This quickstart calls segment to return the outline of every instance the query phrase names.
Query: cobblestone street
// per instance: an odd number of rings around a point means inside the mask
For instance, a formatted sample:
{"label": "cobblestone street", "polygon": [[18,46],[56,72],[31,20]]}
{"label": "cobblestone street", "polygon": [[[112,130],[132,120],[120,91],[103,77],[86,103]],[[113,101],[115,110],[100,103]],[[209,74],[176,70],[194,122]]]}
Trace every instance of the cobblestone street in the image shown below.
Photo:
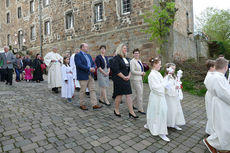
{"label": "cobblestone street", "polygon": [[[47,87],[47,81],[40,83],[28,83],[24,81],[19,83],[13,82],[12,86],[5,85],[2,81],[0,85],[0,152],[31,152],[29,153],[38,152],[55,153],[59,152],[66,153],[70,153],[74,152],[81,153],[105,153],[122,152],[133,153],[137,152],[146,153],[154,152],[159,153],[168,153],[166,152],[181,153],[185,152],[192,153],[206,153],[208,152],[202,140],[205,136],[205,131],[206,116],[203,96],[199,97],[184,93],[184,99],[182,105],[186,121],[186,125],[182,127],[183,131],[177,131],[173,129],[169,128],[169,137],[172,141],[168,143],[159,138],[151,135],[150,132],[143,127],[146,121],[146,116],[137,113],[140,118],[135,120],[128,118],[128,109],[125,103],[121,104],[120,108],[122,117],[118,118],[113,114],[114,106],[114,100],[111,99],[112,87],[112,81],[108,94],[109,99],[112,104],[110,107],[106,106],[99,110],[94,110],[89,105],[89,111],[83,111],[79,109],[79,92],[75,92],[75,97],[72,103],[68,103],[58,94],[54,94]],[[144,106],[146,110],[148,100],[149,90],[148,85],[144,84]],[[89,104],[89,98],[86,98]],[[98,90],[96,95],[99,96]]]}

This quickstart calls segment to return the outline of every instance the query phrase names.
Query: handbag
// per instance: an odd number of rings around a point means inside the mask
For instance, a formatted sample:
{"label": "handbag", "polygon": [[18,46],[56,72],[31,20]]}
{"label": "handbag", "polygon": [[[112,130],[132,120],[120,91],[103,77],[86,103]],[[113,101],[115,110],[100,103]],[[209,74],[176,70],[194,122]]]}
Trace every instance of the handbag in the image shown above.
{"label": "handbag", "polygon": [[43,63],[42,65],[41,63],[41,68],[42,70],[46,69],[46,65]]}

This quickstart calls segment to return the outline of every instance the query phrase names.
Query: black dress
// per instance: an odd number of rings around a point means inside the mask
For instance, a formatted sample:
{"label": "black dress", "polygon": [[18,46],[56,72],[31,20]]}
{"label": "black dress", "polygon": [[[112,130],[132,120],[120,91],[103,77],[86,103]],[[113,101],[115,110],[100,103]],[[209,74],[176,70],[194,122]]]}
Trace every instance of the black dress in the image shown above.
{"label": "black dress", "polygon": [[43,75],[42,77],[43,73],[41,67],[42,61],[38,59],[34,59],[33,63],[33,67],[35,70],[33,74],[33,80],[36,81],[43,81]]}
{"label": "black dress", "polygon": [[131,86],[130,84],[130,80],[126,81],[124,80],[120,77],[117,74],[121,72],[124,76],[128,76],[130,71],[130,64],[128,59],[127,58],[128,64],[125,64],[125,63],[121,56],[118,55],[113,58],[113,62],[111,68],[112,66],[112,79],[114,83],[114,96],[123,95],[127,95],[132,94]]}

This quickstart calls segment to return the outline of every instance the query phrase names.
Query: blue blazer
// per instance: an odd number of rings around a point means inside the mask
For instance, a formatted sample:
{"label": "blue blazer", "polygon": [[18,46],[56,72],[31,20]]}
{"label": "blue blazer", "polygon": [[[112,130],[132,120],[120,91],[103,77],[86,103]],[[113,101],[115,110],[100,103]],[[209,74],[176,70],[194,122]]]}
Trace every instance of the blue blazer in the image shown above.
{"label": "blue blazer", "polygon": [[87,61],[85,57],[81,51],[79,53],[75,55],[74,59],[76,67],[77,75],[77,80],[88,80],[89,78],[90,73],[93,77],[93,73],[90,72],[90,68],[95,68],[95,65],[93,61],[91,56],[88,53],[87,55],[90,60],[91,64],[91,67],[88,67]]}
{"label": "blue blazer", "polygon": [[[95,60],[95,62],[98,68],[101,67],[103,70],[105,67],[105,63],[103,57],[100,55],[98,55]],[[110,68],[110,64],[109,64],[107,56],[105,56],[106,64],[107,64],[107,68]]]}

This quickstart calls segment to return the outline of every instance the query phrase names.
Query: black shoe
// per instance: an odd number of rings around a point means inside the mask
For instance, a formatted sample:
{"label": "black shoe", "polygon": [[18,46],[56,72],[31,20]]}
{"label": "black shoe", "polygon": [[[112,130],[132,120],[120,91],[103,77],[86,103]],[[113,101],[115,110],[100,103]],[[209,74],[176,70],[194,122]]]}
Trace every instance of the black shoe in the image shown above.
{"label": "black shoe", "polygon": [[9,83],[9,85],[12,85],[12,83]]}
{"label": "black shoe", "polygon": [[145,112],[137,111],[141,114],[146,115],[146,113]]}
{"label": "black shoe", "polygon": [[105,105],[107,104],[99,99],[99,103],[105,104]]}
{"label": "black shoe", "polygon": [[7,85],[8,83],[9,82],[4,83]]}
{"label": "black shoe", "polygon": [[114,109],[114,114],[119,117],[121,117],[121,115],[116,113]]}
{"label": "black shoe", "polygon": [[133,106],[133,109],[136,110],[137,110],[137,108]]}
{"label": "black shoe", "polygon": [[109,104],[105,103],[106,106],[111,106],[110,102]]}
{"label": "black shoe", "polygon": [[86,95],[90,95],[90,92],[85,92]]}
{"label": "black shoe", "polygon": [[129,118],[133,117],[134,118],[139,118],[139,116],[135,116],[130,113],[129,114]]}

